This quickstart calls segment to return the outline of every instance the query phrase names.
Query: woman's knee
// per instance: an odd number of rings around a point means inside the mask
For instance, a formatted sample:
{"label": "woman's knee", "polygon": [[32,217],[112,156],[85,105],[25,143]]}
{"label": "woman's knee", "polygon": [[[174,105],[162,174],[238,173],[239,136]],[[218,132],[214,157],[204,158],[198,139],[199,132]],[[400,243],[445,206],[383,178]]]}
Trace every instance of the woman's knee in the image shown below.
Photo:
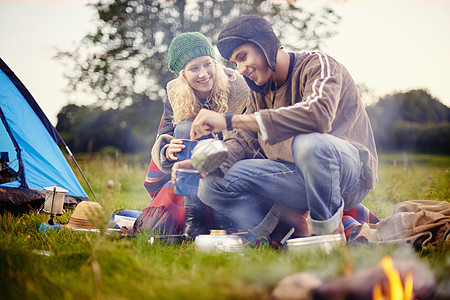
{"label": "woman's knee", "polygon": [[178,122],[174,130],[174,138],[181,139],[189,139],[190,137],[190,131],[193,121],[193,119],[187,119],[189,120],[185,120]]}

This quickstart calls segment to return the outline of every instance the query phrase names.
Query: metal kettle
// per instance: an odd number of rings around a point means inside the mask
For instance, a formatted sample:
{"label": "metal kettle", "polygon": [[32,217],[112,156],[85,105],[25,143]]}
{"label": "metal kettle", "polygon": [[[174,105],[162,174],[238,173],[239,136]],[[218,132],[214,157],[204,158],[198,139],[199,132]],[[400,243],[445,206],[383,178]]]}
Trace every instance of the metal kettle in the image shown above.
{"label": "metal kettle", "polygon": [[229,153],[227,148],[224,142],[216,138],[212,138],[210,139],[200,140],[197,144],[192,151],[191,162],[194,167],[201,173],[206,173],[211,172],[218,168],[227,158]]}

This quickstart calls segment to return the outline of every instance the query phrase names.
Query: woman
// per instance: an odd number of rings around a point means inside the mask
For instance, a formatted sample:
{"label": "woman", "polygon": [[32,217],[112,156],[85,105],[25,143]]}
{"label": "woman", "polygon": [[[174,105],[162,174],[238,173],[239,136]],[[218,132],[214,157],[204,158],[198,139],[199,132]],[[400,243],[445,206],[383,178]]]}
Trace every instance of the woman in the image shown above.
{"label": "woman", "polygon": [[[244,80],[237,71],[225,67],[215,60],[215,54],[212,46],[205,36],[198,32],[189,32],[177,36],[171,43],[168,53],[168,66],[178,77],[167,84],[167,98],[164,104],[164,111],[156,141],[152,149],[152,161],[145,185],[154,198],[150,206],[153,217],[157,208],[159,208],[157,215],[166,219],[168,210],[173,218],[179,221],[172,223],[170,230],[156,226],[151,229],[164,229],[172,233],[176,232],[173,224],[179,224],[183,217],[184,211],[180,211],[180,196],[174,194],[173,190],[169,190],[162,196],[157,198],[163,181],[166,188],[173,188],[168,180],[170,176],[171,167],[178,159],[177,154],[185,147],[180,139],[189,139],[189,131],[193,120],[202,107],[221,113],[229,112],[242,113],[248,96],[248,88]],[[204,204],[195,196],[184,196],[185,219],[183,233],[189,238],[193,238],[197,235],[209,232],[205,213],[206,209]],[[230,228],[230,221],[216,214],[215,218],[217,227],[224,229]],[[142,227],[145,220],[141,220],[141,226],[138,219],[135,227]],[[150,213],[144,210],[143,215]],[[159,170],[169,175],[165,176]]]}

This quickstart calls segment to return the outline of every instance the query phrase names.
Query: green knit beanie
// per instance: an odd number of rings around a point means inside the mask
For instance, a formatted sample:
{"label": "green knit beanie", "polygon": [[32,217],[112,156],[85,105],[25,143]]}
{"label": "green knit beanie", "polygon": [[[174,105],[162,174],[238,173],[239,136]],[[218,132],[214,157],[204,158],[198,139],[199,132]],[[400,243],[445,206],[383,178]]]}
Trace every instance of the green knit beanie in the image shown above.
{"label": "green knit beanie", "polygon": [[189,33],[184,33],[174,38],[169,48],[168,55],[168,63],[169,69],[173,72],[178,76],[180,72],[189,61],[200,56],[209,56],[215,59],[215,55],[214,50],[211,44],[205,36],[199,32],[187,32]]}

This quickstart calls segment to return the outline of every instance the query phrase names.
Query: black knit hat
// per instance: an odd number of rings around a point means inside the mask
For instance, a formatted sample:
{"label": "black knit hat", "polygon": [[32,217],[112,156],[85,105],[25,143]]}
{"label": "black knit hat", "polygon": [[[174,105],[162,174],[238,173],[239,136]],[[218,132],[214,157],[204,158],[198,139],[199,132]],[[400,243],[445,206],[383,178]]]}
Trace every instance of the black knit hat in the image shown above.
{"label": "black knit hat", "polygon": [[276,61],[278,49],[281,47],[281,43],[275,34],[270,23],[260,16],[252,15],[244,15],[235,19],[225,26],[225,27],[220,33],[218,39],[217,47],[222,56],[226,59],[229,59],[236,48],[244,44],[251,42],[260,48],[265,57],[267,63],[271,70],[275,72],[276,66]]}

